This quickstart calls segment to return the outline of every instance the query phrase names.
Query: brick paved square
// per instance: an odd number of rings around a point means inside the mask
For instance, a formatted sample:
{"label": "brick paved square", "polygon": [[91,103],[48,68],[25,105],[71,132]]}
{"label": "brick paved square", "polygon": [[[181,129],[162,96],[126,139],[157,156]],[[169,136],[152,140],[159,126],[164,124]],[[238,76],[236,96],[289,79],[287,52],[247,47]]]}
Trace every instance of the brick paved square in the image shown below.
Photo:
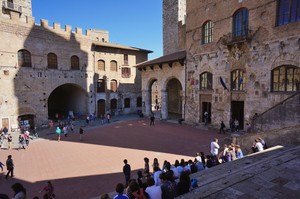
{"label": "brick paved square", "polygon": [[154,158],[158,158],[161,167],[165,159],[173,163],[177,159],[193,159],[196,152],[201,151],[208,153],[211,140],[216,137],[222,140],[225,136],[212,131],[202,130],[194,127],[158,121],[155,126],[149,126],[149,120],[146,118],[127,121],[119,121],[108,125],[97,127],[85,127],[86,132],[84,133],[82,143],[79,139],[78,126],[76,126],[74,134],[70,133],[68,137],[62,137],[59,143],[55,135],[49,129],[44,131],[42,137],[38,140],[31,142],[29,148],[25,150],[1,150],[0,156],[0,160],[6,162],[7,155],[11,154],[15,164],[15,178],[7,180],[3,179],[6,171],[1,173],[0,186],[1,192],[7,194],[11,197],[13,193],[10,187],[14,182],[21,182],[27,189],[29,198],[36,196],[42,197],[39,191],[45,184],[46,180],[51,180],[55,188],[55,192],[58,198],[62,198],[83,199],[98,196],[103,193],[113,191],[117,183],[125,181],[122,173],[123,159],[128,159],[130,165],[132,166],[133,174],[144,166],[143,157],[149,157],[151,165]]}

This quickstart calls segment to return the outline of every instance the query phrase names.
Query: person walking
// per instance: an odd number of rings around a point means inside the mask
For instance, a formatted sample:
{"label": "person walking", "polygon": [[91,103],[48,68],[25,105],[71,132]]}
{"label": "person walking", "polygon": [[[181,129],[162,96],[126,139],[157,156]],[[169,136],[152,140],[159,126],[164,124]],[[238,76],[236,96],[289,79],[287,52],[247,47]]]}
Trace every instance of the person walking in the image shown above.
{"label": "person walking", "polygon": [[225,127],[226,127],[223,121],[221,121],[220,129],[219,134],[223,133],[224,135],[225,133]]}
{"label": "person walking", "polygon": [[4,148],[4,133],[1,133],[0,136],[0,149]]}
{"label": "person walking", "polygon": [[8,149],[11,149],[12,147],[12,137],[10,133],[7,138],[8,144]]}
{"label": "person walking", "polygon": [[46,186],[40,191],[40,193],[45,192],[44,196],[42,197],[44,198],[51,199],[55,198],[54,189],[53,185],[52,185],[51,181],[48,181]]}
{"label": "person walking", "polygon": [[61,131],[60,127],[58,126],[56,130],[56,131],[58,138],[58,143],[60,141],[60,137]]}
{"label": "person walking", "polygon": [[82,127],[81,125],[79,131],[80,137],[80,141],[82,141],[82,136],[84,132],[83,128]]}
{"label": "person walking", "polygon": [[106,116],[107,120],[107,123],[110,123],[110,120],[111,116],[109,112]]}
{"label": "person walking", "polygon": [[209,118],[207,110],[204,114],[205,126],[207,126],[208,122],[208,116]]}
{"label": "person walking", "polygon": [[20,134],[18,138],[19,144],[19,148],[17,149],[23,148],[21,149],[25,149],[24,141],[24,137],[21,135]]}
{"label": "person walking", "polygon": [[235,132],[237,132],[238,134],[239,128],[239,122],[236,118],[234,121]]}
{"label": "person walking", "polygon": [[220,147],[219,148],[218,140],[219,139],[215,138],[214,139],[211,143],[211,152],[212,156],[217,157],[218,155],[218,151]]}
{"label": "person walking", "polygon": [[63,130],[64,136],[67,137],[68,133],[68,125],[64,125]]}
{"label": "person walking", "polygon": [[70,125],[71,133],[74,133],[74,125],[72,121]]}
{"label": "person walking", "polygon": [[154,118],[154,114],[151,110],[150,119],[150,126],[153,125],[154,127],[155,116]]}
{"label": "person walking", "polygon": [[125,176],[126,187],[127,185],[128,187],[128,183],[130,179],[131,175],[131,168],[129,164],[128,163],[127,159],[124,159],[123,173]]}
{"label": "person walking", "polygon": [[0,166],[2,172],[3,170],[3,166],[5,166],[0,160]]}
{"label": "person walking", "polygon": [[8,179],[9,174],[12,178],[14,176],[13,173],[14,169],[14,165],[12,157],[12,155],[8,155],[8,157],[6,161],[6,166],[8,171],[5,178]]}

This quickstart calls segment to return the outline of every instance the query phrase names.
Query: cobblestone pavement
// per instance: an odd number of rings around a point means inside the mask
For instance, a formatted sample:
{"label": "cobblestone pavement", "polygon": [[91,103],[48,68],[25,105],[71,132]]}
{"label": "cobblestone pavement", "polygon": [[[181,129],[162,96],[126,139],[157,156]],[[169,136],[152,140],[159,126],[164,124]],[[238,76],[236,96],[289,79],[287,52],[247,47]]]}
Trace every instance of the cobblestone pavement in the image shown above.
{"label": "cobblestone pavement", "polygon": [[[112,118],[112,123],[99,126],[99,120],[89,126],[84,127],[85,131],[83,137],[83,141],[80,141],[78,132],[79,126],[85,124],[81,121],[76,123],[75,133],[69,133],[68,137],[62,137],[59,143],[53,129],[47,129],[39,130],[39,139],[32,140],[29,146],[26,150],[19,150],[15,149],[11,150],[0,149],[0,161],[5,163],[7,156],[11,154],[15,164],[15,177],[5,180],[6,168],[0,175],[0,193],[6,193],[11,198],[13,193],[10,187],[14,182],[21,182],[27,189],[29,199],[35,196],[43,197],[39,192],[46,183],[46,181],[51,180],[55,188],[56,198],[75,199],[86,199],[98,196],[103,193],[110,192],[115,189],[115,185],[120,182],[124,182],[124,178],[122,173],[123,161],[126,158],[131,166],[134,174],[144,166],[143,158],[147,156],[152,164],[153,158],[157,157],[161,165],[166,160],[173,162],[177,159],[193,159],[196,152],[200,151],[209,152],[209,147],[210,141],[217,136],[220,140],[225,139],[226,135],[221,135],[213,130],[206,130],[180,124],[156,120],[155,126],[149,126],[150,122],[148,118],[137,118],[136,115],[126,116]],[[14,132],[14,147],[18,147],[16,139],[18,133]]]}

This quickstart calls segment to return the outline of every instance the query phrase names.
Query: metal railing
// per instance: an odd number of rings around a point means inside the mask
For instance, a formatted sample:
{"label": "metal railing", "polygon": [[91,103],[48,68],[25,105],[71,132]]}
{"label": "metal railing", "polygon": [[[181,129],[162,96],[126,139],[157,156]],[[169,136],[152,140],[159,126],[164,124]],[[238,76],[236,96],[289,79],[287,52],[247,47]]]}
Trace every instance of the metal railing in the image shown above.
{"label": "metal railing", "polygon": [[9,2],[4,0],[3,2],[2,0],[2,5],[4,8],[20,12],[21,14],[22,10],[22,6],[19,5],[14,3]]}
{"label": "metal railing", "polygon": [[232,33],[228,35],[228,37],[225,42],[226,45],[228,45],[241,42],[250,41],[252,39],[253,35],[252,31],[248,29],[247,30],[237,31]]}

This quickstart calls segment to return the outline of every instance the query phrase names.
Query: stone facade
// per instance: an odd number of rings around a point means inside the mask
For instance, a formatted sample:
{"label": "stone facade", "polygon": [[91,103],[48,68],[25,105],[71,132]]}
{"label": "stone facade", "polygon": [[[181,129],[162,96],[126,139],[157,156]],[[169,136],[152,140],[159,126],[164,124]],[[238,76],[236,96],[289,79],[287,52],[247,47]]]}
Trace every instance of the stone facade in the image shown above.
{"label": "stone facade", "polygon": [[[300,21],[279,26],[275,23],[277,15],[277,1],[207,1],[187,0],[186,38],[187,60],[187,72],[193,74],[189,81],[186,82],[188,88],[190,88],[187,93],[187,103],[194,102],[187,107],[186,119],[196,123],[202,120],[203,116],[203,102],[207,102],[211,103],[211,123],[218,126],[221,120],[228,124],[235,111],[241,111],[240,122],[245,129],[255,113],[262,113],[291,95],[296,92],[276,92],[272,90],[272,70],[283,65],[292,66],[299,69],[300,65],[300,36]],[[247,37],[240,40],[234,40],[233,33],[233,15],[242,8],[246,8],[249,12],[248,23],[249,25]],[[205,72],[210,72],[213,76],[212,89],[201,90],[199,84],[194,85],[191,83],[193,79],[200,80],[200,75]],[[209,43],[203,44],[203,24],[209,20],[213,21],[213,40]],[[239,90],[232,87],[233,82],[232,77],[235,70],[243,71],[244,75],[242,81],[244,88]],[[225,90],[220,81],[221,76],[229,90]],[[299,74],[295,74],[295,81],[299,81]],[[239,110],[235,110],[235,106],[239,106]],[[299,124],[299,119],[293,121]]]}
{"label": "stone facade", "polygon": [[[49,26],[47,20],[41,20],[40,25],[35,23],[34,19],[31,15],[31,1],[14,1],[15,4],[21,5],[26,12],[20,12],[16,10],[3,7],[3,11],[0,15],[0,38],[1,42],[0,53],[0,82],[1,86],[0,97],[0,128],[7,126],[9,129],[18,127],[18,120],[23,115],[30,115],[33,123],[38,126],[42,124],[48,123],[49,111],[55,111],[55,103],[59,102],[59,98],[69,101],[64,103],[70,107],[60,107],[62,111],[68,109],[75,113],[80,112],[84,115],[94,113],[99,115],[99,100],[104,100],[104,109],[100,109],[104,114],[109,113],[115,114],[136,112],[137,108],[137,100],[141,95],[141,76],[140,71],[136,70],[133,66],[140,62],[146,61],[148,54],[152,51],[109,43],[109,35],[108,31],[89,29],[84,35],[81,28],[75,28],[75,32],[72,31],[72,27],[67,25],[62,29],[60,24],[54,22],[53,27]],[[20,50],[26,50],[30,56],[30,67],[20,67]],[[53,69],[49,67],[49,62],[48,58],[49,53],[54,53],[57,57],[57,68]],[[78,57],[78,68],[71,70],[71,59],[72,55]],[[102,83],[105,87],[104,91],[98,91],[99,83],[99,79],[105,80]],[[103,61],[105,66],[104,70],[99,70],[99,60]],[[116,84],[116,90],[112,91],[111,84],[112,79]],[[115,100],[114,107],[111,106],[111,100]],[[128,99],[125,106],[125,99]]]}
{"label": "stone facade", "polygon": [[164,0],[163,3],[163,51],[164,55],[166,55],[185,49],[184,42],[184,36],[185,32],[184,27],[186,15],[186,0]]}
{"label": "stone facade", "polygon": [[[164,56],[137,66],[142,68],[142,82],[143,91],[147,90],[151,81],[150,75],[159,79],[166,79],[172,76],[172,69],[167,72],[150,69],[156,66],[162,65],[161,60],[164,64],[168,64],[167,55],[184,49],[186,53],[186,58],[180,71],[176,71],[177,76],[183,77],[181,96],[183,102],[182,117],[189,124],[198,124],[204,122],[204,113],[209,112],[209,123],[218,128],[222,119],[228,127],[231,120],[238,119],[240,129],[249,129],[254,117],[258,120],[262,119],[266,121],[265,115],[272,115],[272,118],[281,118],[278,111],[273,112],[271,108],[300,91],[300,23],[299,19],[289,22],[278,20],[284,18],[278,12],[279,6],[277,1],[247,1],[187,0],[185,4],[175,1],[165,0],[163,12]],[[299,117],[289,117],[289,122],[280,125],[291,125],[300,123]],[[299,104],[293,103],[287,107],[294,111],[299,110]],[[162,115],[167,115],[168,108],[160,110]],[[180,15],[186,17],[186,21],[178,21]],[[186,10],[186,14],[180,12]],[[168,99],[168,95],[164,99]]]}

